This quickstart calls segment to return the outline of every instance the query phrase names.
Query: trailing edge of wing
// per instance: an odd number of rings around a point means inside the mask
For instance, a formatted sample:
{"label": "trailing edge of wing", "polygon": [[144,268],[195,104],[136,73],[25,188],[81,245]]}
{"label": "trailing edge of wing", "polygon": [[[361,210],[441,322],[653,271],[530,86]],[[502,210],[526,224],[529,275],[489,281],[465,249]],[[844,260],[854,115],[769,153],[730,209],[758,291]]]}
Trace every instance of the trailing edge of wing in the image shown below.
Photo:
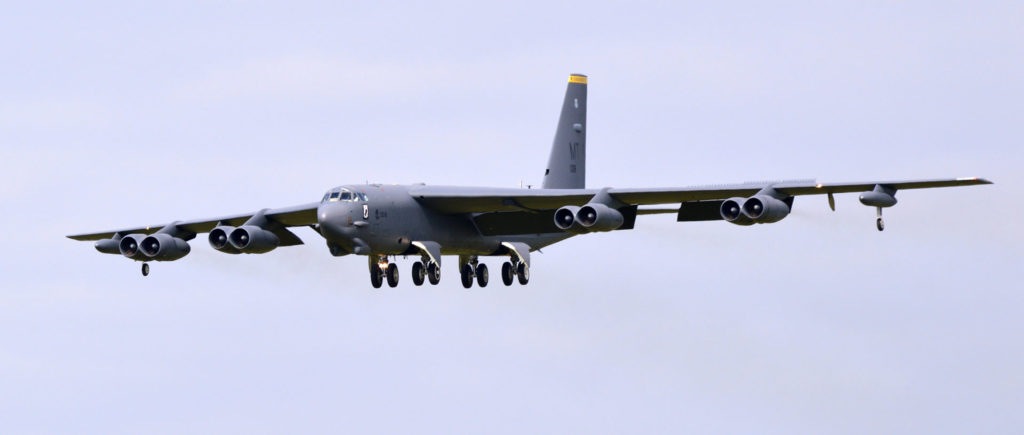
{"label": "trailing edge of wing", "polygon": [[[287,227],[313,225],[317,223],[316,213],[319,203],[311,203],[303,205],[267,210],[265,216]],[[203,233],[208,232],[221,223],[228,225],[237,226],[242,224],[256,213],[232,215],[216,218],[184,221],[176,223],[178,227],[194,233]],[[76,240],[85,241],[108,239],[117,234],[130,234],[134,233],[151,234],[158,231],[168,224],[152,226],[131,228],[103,232],[71,235],[66,237]],[[292,240],[292,244],[301,244],[301,240],[296,243]]]}

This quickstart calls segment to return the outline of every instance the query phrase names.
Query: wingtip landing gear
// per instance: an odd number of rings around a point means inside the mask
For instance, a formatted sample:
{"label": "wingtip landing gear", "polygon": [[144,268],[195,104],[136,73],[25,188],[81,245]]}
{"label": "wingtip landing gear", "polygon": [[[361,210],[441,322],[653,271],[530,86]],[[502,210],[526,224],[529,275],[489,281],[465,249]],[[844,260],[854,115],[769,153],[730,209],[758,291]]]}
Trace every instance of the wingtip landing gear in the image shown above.
{"label": "wingtip landing gear", "polygon": [[141,267],[141,272],[144,277],[149,275],[150,271],[150,267],[148,263],[143,263]]}
{"label": "wingtip landing gear", "polygon": [[885,227],[885,225],[884,221],[882,217],[882,207],[877,207],[876,229],[877,228],[879,232],[884,231]]}

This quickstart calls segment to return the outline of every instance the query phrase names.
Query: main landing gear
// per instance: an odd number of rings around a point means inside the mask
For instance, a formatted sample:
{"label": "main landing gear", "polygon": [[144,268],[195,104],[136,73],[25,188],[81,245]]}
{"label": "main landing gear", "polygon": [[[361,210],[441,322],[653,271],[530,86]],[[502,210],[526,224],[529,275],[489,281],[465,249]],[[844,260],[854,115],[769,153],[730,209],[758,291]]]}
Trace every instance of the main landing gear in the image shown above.
{"label": "main landing gear", "polygon": [[399,274],[397,265],[393,263],[389,263],[387,257],[375,256],[371,255],[369,258],[369,264],[371,284],[374,288],[381,288],[385,279],[389,286],[393,288],[397,286],[399,281]]}
{"label": "main landing gear", "polygon": [[[389,261],[389,255],[369,255],[368,262],[371,285],[376,289],[382,288],[385,282],[392,288],[397,287],[399,280],[399,273],[397,264]],[[477,256],[459,256],[461,282],[465,288],[470,289],[474,283],[482,288],[489,284],[489,271],[487,265],[480,262]],[[411,274],[414,285],[420,286],[427,282],[433,285],[439,284],[441,276],[440,266],[425,256],[421,260],[413,263],[411,269]],[[514,254],[510,260],[502,265],[501,274],[503,283],[508,287],[517,280],[522,285],[529,283],[529,267]],[[144,266],[144,274],[148,273],[148,267]]]}
{"label": "main landing gear", "polygon": [[423,261],[414,262],[412,266],[412,273],[413,281],[416,286],[421,286],[424,282],[424,278],[428,279],[431,285],[437,285],[440,280],[440,267],[435,263],[429,260],[429,258],[424,258]]}
{"label": "main landing gear", "polygon": [[474,279],[481,288],[486,287],[489,281],[489,273],[486,264],[480,263],[477,256],[471,256],[469,257],[460,257],[460,269],[461,281],[464,287],[468,289],[472,287]]}
{"label": "main landing gear", "polygon": [[529,268],[526,263],[513,258],[513,261],[509,262],[505,262],[502,266],[502,281],[507,286],[511,286],[517,277],[519,282],[522,285],[526,285],[529,281]]}

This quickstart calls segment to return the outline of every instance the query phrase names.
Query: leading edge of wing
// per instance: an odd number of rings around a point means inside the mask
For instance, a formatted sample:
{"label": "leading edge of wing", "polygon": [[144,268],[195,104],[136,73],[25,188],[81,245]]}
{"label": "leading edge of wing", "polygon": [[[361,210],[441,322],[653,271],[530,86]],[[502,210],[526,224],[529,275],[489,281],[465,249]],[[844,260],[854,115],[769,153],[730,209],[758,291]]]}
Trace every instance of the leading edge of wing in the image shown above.
{"label": "leading edge of wing", "polygon": [[[317,223],[316,212],[320,202],[312,203],[274,209],[269,209],[265,212],[265,216],[288,227],[312,225]],[[257,212],[252,213],[232,215],[215,218],[190,220],[176,223],[178,227],[194,233],[205,233],[222,223],[233,226],[241,225]],[[133,234],[137,233],[148,234],[154,233],[170,224],[130,228],[103,232],[68,235],[70,239],[82,241],[91,241],[111,238],[117,234]]]}

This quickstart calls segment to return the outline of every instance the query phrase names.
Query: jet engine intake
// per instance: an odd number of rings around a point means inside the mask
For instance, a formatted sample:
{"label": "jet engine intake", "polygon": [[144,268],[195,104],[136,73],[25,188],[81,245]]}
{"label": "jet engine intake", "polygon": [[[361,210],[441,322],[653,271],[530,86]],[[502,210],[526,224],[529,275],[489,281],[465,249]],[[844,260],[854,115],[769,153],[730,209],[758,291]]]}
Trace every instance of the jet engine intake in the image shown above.
{"label": "jet engine intake", "polygon": [[600,203],[592,203],[585,205],[578,210],[576,214],[576,221],[584,228],[588,231],[602,232],[614,230],[622,226],[624,219],[623,215],[617,210]]}
{"label": "jet engine intake", "polygon": [[142,253],[140,248],[142,240],[147,237],[145,234],[130,234],[123,237],[118,244],[119,253],[127,258],[140,261],[145,261],[149,259]]}
{"label": "jet engine intake", "polygon": [[738,225],[748,226],[754,224],[753,220],[742,212],[742,205],[745,201],[745,198],[733,197],[722,202],[720,209],[720,214],[725,221]]}
{"label": "jet engine intake", "polygon": [[554,218],[556,227],[564,231],[576,233],[582,233],[587,231],[579,223],[576,218],[577,213],[580,209],[580,207],[574,206],[564,206],[555,211]]}
{"label": "jet engine intake", "polygon": [[190,251],[190,245],[184,240],[165,233],[157,233],[144,238],[141,243],[140,249],[144,255],[153,260],[160,261],[171,261],[179,259],[187,255]]}
{"label": "jet engine intake", "polygon": [[741,212],[752,221],[756,223],[772,223],[780,221],[790,213],[790,207],[786,202],[767,195],[757,195],[744,200]]}
{"label": "jet engine intake", "polygon": [[219,226],[210,231],[208,238],[210,245],[216,250],[224,253],[233,254],[242,253],[230,243],[229,236],[235,228],[228,226]]}
{"label": "jet engine intake", "polygon": [[265,253],[271,251],[280,245],[280,239],[272,232],[256,226],[250,225],[244,225],[231,231],[228,237],[230,245],[240,252],[247,253]]}

